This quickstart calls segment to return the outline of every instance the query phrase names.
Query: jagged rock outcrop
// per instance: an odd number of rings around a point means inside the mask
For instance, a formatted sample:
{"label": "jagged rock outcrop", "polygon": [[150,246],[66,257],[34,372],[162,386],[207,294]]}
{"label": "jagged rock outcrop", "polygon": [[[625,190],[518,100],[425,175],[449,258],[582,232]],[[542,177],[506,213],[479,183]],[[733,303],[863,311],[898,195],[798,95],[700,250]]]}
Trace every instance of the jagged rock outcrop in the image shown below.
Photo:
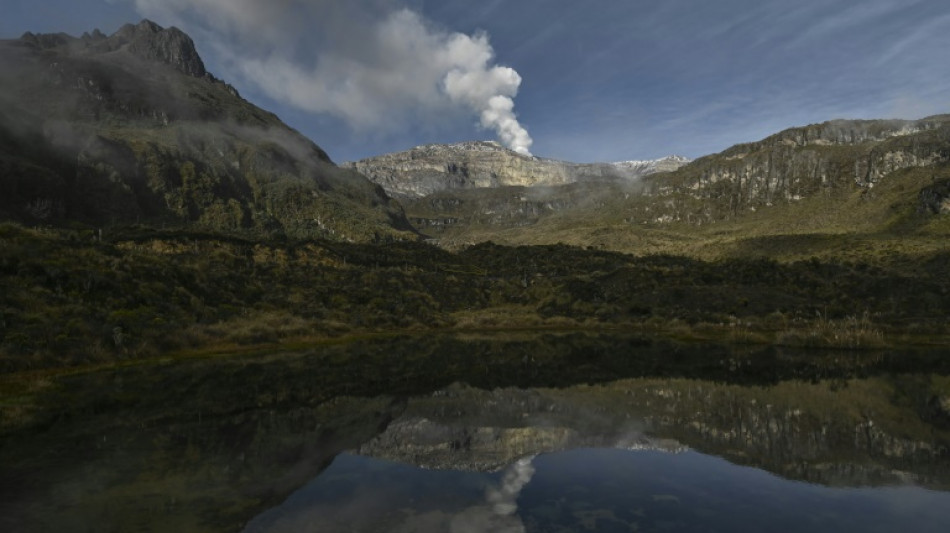
{"label": "jagged rock outcrop", "polygon": [[145,20],[136,26],[128,25],[124,26],[111,38],[107,41],[128,41],[128,50],[132,53],[150,61],[158,61],[171,65],[183,73],[195,77],[202,77],[207,74],[205,67],[195,48],[193,41],[190,37],[177,28],[173,27],[165,29],[150,21]]}
{"label": "jagged rock outcrop", "polygon": [[688,162],[687,158],[672,156],[654,161],[628,161],[616,163],[596,163],[582,164],[528,156],[516,152],[491,141],[474,141],[447,145],[435,144],[420,146],[404,152],[383,155],[345,164],[357,170],[382,187],[391,195],[398,198],[418,198],[445,190],[492,188],[512,186],[528,187],[558,185],[597,180],[629,180],[653,173],[672,170]]}
{"label": "jagged rock outcrop", "polygon": [[266,236],[275,235],[360,241],[417,238],[400,207],[379,187],[352,170],[338,168],[322,149],[265,111],[242,99],[235,90],[207,72],[191,38],[176,28],[165,28],[146,20],[134,25],[127,24],[108,37],[97,30],[77,38],[63,34],[41,35],[26,33],[19,39],[0,42],[0,84],[4,89],[0,99],[0,217],[30,224],[147,224]]}
{"label": "jagged rock outcrop", "polygon": [[[703,157],[661,179],[647,179],[649,194],[665,198],[651,210],[654,222],[685,221],[699,223],[734,217],[744,212],[783,203],[794,202],[812,196],[857,188],[869,190],[891,173],[913,167],[926,167],[950,161],[950,115],[940,115],[916,121],[883,120],[869,121],[838,120],[784,131],[758,142],[737,145],[719,154]],[[690,208],[683,198],[700,200],[700,209]]]}
{"label": "jagged rock outcrop", "polygon": [[123,49],[144,60],[164,63],[172,66],[183,73],[195,77],[204,77],[209,75],[190,37],[176,27],[165,28],[147,19],[137,24],[125,24],[111,36],[107,36],[97,29],[90,33],[84,33],[82,37],[76,38],[63,33],[51,34],[35,34],[27,31],[20,39],[21,43],[39,49],[50,50],[66,46],[74,53],[86,52],[96,54],[108,53]]}

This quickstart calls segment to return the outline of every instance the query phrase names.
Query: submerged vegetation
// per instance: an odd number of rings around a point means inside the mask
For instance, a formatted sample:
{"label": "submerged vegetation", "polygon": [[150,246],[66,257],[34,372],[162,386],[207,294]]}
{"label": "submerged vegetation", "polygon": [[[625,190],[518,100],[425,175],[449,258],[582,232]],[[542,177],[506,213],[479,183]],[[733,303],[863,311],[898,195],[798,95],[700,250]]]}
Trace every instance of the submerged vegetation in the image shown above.
{"label": "submerged vegetation", "polygon": [[847,262],[813,259],[782,263],[759,258],[706,261],[671,255],[634,256],[562,245],[508,247],[485,242],[453,253],[423,243],[353,244],[315,240],[256,241],[227,235],[131,228],[104,231],[33,229],[9,223],[0,227],[0,369],[7,372],[36,368],[92,364],[144,358],[182,351],[214,351],[388,331],[538,327],[621,329],[662,334],[673,337],[787,345],[871,348],[893,344],[946,342],[950,323],[950,252],[935,253],[909,267],[898,256],[889,263]]}

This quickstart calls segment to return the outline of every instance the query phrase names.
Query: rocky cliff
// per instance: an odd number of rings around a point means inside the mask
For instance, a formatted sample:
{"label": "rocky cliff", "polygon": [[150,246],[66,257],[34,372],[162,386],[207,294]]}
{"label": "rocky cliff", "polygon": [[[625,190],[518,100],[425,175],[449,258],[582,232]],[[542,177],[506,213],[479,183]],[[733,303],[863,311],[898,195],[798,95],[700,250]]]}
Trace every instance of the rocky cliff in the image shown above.
{"label": "rocky cliff", "polygon": [[343,165],[359,171],[384,188],[390,195],[400,198],[421,198],[440,191],[464,189],[496,188],[510,186],[532,187],[558,185],[590,181],[617,180],[630,180],[653,173],[677,169],[688,161],[685,157],[673,156],[653,161],[628,161],[616,163],[597,163],[581,164],[522,155],[491,141],[475,141],[447,145],[435,144],[420,146],[407,151],[374,157]]}
{"label": "rocky cliff", "polygon": [[206,70],[191,38],[176,27],[166,29],[149,20],[144,20],[137,24],[125,24],[111,36],[107,36],[97,29],[90,33],[84,33],[81,38],[77,39],[65,34],[34,34],[30,32],[24,33],[19,40],[22,45],[38,50],[56,51],[67,48],[71,54],[105,54],[123,50],[143,60],[163,63],[171,66],[183,73],[195,77],[212,77]]}
{"label": "rocky cliff", "polygon": [[[813,196],[858,190],[869,191],[896,171],[918,167],[930,167],[950,161],[950,115],[939,115],[916,121],[884,120],[839,120],[786,130],[758,142],[737,145],[721,153],[701,158],[661,179],[647,179],[649,194],[665,198],[654,203],[654,221],[701,223],[735,217],[743,213],[781,203],[796,202]],[[943,201],[938,186],[924,201],[939,212]],[[699,200],[700,204],[688,202],[683,199]]]}
{"label": "rocky cliff", "polygon": [[185,227],[262,236],[318,237],[359,241],[416,237],[398,204],[358,173],[337,167],[323,150],[267,112],[242,99],[234,88],[208,73],[190,38],[180,30],[145,21],[126,25],[108,37],[97,30],[78,38],[63,34],[27,35],[0,44],[0,218],[42,225],[75,223],[99,226],[136,223],[169,227]]}

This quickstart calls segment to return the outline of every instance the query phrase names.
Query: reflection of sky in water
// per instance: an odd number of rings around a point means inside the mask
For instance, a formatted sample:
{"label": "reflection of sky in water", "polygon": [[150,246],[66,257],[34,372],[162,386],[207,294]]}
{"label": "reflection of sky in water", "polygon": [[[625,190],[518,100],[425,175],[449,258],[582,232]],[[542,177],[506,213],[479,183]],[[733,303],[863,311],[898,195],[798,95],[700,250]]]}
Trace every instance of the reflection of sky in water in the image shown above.
{"label": "reflection of sky in water", "polygon": [[346,454],[339,456],[328,469],[278,507],[264,513],[248,524],[247,533],[360,531],[415,532],[444,531],[455,533],[540,531],[784,531],[793,532],[884,531],[950,532],[950,493],[930,491],[914,487],[836,489],[789,481],[754,468],[735,466],[723,460],[693,452],[678,454],[607,449],[583,449],[523,459],[503,472],[489,474],[468,472],[427,470],[406,465]]}
{"label": "reflection of sky in water", "polygon": [[490,473],[426,470],[407,465],[346,454],[342,454],[316,479],[292,495],[281,506],[264,513],[249,523],[245,530],[249,533],[360,531],[422,532],[431,531],[445,531],[453,533],[524,532],[525,528],[516,512],[519,494],[534,474],[531,458],[522,459],[502,472]]}

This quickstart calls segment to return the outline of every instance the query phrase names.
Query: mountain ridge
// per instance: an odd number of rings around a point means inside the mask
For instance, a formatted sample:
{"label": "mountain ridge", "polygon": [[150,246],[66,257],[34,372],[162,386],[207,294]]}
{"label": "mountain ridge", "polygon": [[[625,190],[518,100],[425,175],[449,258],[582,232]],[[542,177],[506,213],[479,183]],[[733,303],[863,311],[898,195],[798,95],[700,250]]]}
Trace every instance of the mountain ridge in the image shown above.
{"label": "mountain ridge", "polygon": [[936,115],[917,120],[835,120],[781,131],[757,142],[738,144],[718,154],[707,155],[672,173],[663,180],[645,179],[645,189],[653,199],[670,198],[650,208],[655,213],[658,209],[668,221],[686,221],[702,224],[732,218],[783,202],[797,202],[810,197],[852,191],[868,194],[891,175],[905,169],[934,167],[950,162],[950,115]]}
{"label": "mountain ridge", "polygon": [[[882,236],[878,242],[887,247],[899,246],[889,234],[899,228],[914,229],[913,240],[931,251],[937,244],[936,235],[944,233],[941,215],[950,211],[950,114],[911,120],[837,120],[786,129],[757,141],[737,144],[717,154],[708,154],[671,171],[645,175],[631,184],[620,181],[594,181],[536,187],[448,190],[402,201],[413,224],[448,248],[454,248],[488,240],[511,245],[566,243],[640,254],[663,251],[718,257],[723,253],[746,253],[753,249],[737,240],[735,252],[709,243],[722,240],[722,232],[759,239],[794,239],[804,233],[815,236],[813,247],[824,241],[819,235],[854,235],[856,248],[860,231]],[[813,249],[813,253],[830,254],[834,251]],[[792,253],[795,248],[786,248],[778,253]]]}
{"label": "mountain ridge", "polygon": [[191,38],[176,28],[164,28],[148,20],[126,25],[107,37],[97,30],[77,38],[64,34],[25,34],[19,39],[0,41],[0,61],[6,66],[0,74],[0,191],[0,216],[29,224],[80,224],[101,226],[139,224],[166,227],[184,227],[248,235],[364,241],[417,238],[398,204],[360,174],[335,166],[324,150],[271,114],[242,99],[235,89],[207,72]]}
{"label": "mountain ridge", "polygon": [[633,180],[652,173],[673,170],[689,160],[681,156],[668,156],[657,160],[604,163],[576,163],[554,159],[523,155],[492,141],[466,141],[452,144],[425,144],[403,151],[381,155],[343,164],[343,166],[357,170],[382,187],[392,196],[403,199],[418,199],[437,192],[464,189],[495,188],[513,186],[527,187],[561,185],[580,182],[605,180],[612,181]]}
{"label": "mountain ridge", "polygon": [[165,28],[150,20],[144,19],[137,24],[126,23],[111,35],[107,36],[96,28],[92,33],[86,32],[79,38],[64,33],[48,34],[37,34],[27,31],[18,40],[25,45],[41,50],[51,50],[61,47],[69,47],[72,53],[102,54],[114,52],[124,49],[146,61],[157,61],[174,67],[183,73],[194,77],[215,79],[206,69],[192,39],[186,34],[176,27]]}

